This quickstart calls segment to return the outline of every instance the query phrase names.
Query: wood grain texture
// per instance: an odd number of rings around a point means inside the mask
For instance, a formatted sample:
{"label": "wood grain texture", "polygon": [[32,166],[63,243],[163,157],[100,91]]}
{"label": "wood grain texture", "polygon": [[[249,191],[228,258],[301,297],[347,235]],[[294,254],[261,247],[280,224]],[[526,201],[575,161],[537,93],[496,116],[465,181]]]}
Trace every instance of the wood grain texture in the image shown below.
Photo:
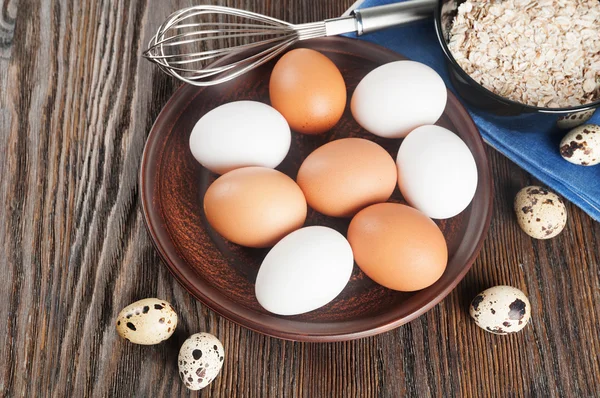
{"label": "wood grain texture", "polygon": [[[600,395],[600,226],[571,204],[566,231],[553,240],[535,242],[519,230],[512,213],[512,198],[520,188],[535,181],[495,151],[489,150],[496,186],[495,208],[491,229],[481,255],[462,283],[439,305],[417,320],[385,334],[352,342],[329,344],[303,344],[271,339],[238,326],[207,310],[176,283],[155,253],[142,220],[137,181],[139,164],[145,140],[152,123],[178,84],[138,56],[153,31],[171,11],[187,5],[192,1],[98,0],[15,1],[2,0],[1,44],[0,71],[0,265],[3,275],[0,292],[0,396],[138,397],[189,396],[300,397],[495,396],[592,397]],[[532,322],[523,332],[512,336],[495,336],[478,329],[468,316],[468,303],[477,292],[495,284],[509,284],[523,289],[534,307]],[[137,299],[153,296],[167,299],[179,310],[181,322],[174,337],[161,345],[149,347],[131,345],[117,337],[113,322],[121,308]],[[177,377],[177,350],[187,335],[200,331],[212,332],[223,341],[226,353],[224,369],[212,385],[198,394],[187,391]],[[298,23],[339,15],[353,0],[317,1],[234,0],[227,3]]]}
{"label": "wood grain texture", "polygon": [[0,2],[0,17],[0,59],[4,59],[9,58],[13,42],[16,13],[18,0],[8,0]]}

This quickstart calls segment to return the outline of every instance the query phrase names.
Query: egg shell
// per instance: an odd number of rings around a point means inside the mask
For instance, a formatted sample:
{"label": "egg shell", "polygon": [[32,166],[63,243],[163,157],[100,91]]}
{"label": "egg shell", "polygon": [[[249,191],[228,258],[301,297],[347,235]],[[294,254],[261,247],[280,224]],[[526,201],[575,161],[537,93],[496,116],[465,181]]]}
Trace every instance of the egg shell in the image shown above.
{"label": "egg shell", "polygon": [[545,188],[537,186],[530,186],[524,188],[517,193],[514,203],[514,210],[516,214],[517,221],[522,230],[530,236],[537,239],[547,239],[555,237],[564,229],[567,219],[567,211],[562,199]]}
{"label": "egg shell", "polygon": [[297,176],[297,182],[304,193],[309,206],[326,215],[337,217],[349,217],[370,204],[387,201],[395,188],[397,179],[396,166],[394,161],[387,151],[377,144],[371,141],[359,138],[346,138],[329,142],[313,151],[302,163]]}
{"label": "egg shell", "polygon": [[143,345],[154,345],[168,339],[174,332],[176,328],[178,320],[177,314],[171,305],[167,301],[156,298],[146,298],[133,303],[127,306],[120,311],[117,317],[116,324],[116,328],[119,335],[133,343]]}
{"label": "egg shell", "polygon": [[411,131],[417,127],[428,124],[434,124],[440,117],[445,109],[447,98],[447,90],[441,77],[430,67],[421,63],[413,61],[396,61],[381,66],[368,73],[359,83],[353,94],[351,101],[351,110],[356,121],[369,132],[378,136],[390,138],[397,138],[404,137]]}
{"label": "egg shell", "polygon": [[559,117],[556,123],[558,128],[563,129],[571,129],[578,126],[583,124],[589,120],[594,114],[596,109],[585,110],[584,111],[576,112],[563,116]]}
{"label": "egg shell", "polygon": [[420,211],[404,205],[395,203],[380,203],[368,207],[360,211],[351,221],[347,235],[357,264],[365,274],[378,283],[390,289],[408,292],[423,289],[435,283],[442,275],[447,265],[448,253],[445,238],[437,225]]}
{"label": "egg shell", "polygon": [[255,289],[257,300],[266,310],[279,315],[295,315],[312,311],[327,304],[337,297],[347,284],[353,269],[353,259],[352,250],[346,238],[338,232],[330,228],[322,226],[311,226],[294,231],[279,242],[271,249],[261,264],[256,280]]}
{"label": "egg shell", "polygon": [[575,128],[565,135],[560,144],[560,152],[562,157],[569,162],[575,164],[585,166],[592,166],[600,163],[600,126],[591,124],[587,124]]}
{"label": "egg shell", "polygon": [[417,128],[413,131],[403,140],[398,153],[396,161],[398,169],[398,185],[403,196],[409,204],[434,219],[445,219],[453,217],[462,212],[471,202],[476,192],[478,181],[477,167],[473,155],[467,146],[456,134],[440,126],[428,125]]}
{"label": "egg shell", "polygon": [[263,103],[252,101],[237,101],[222,105],[210,111],[200,118],[194,127],[189,139],[190,149],[195,159],[206,168],[218,174],[223,174],[234,169],[251,166],[259,166],[271,168],[277,167],[288,153],[291,141],[291,134],[290,129],[285,119],[277,110]]}
{"label": "egg shell", "polygon": [[474,298],[470,306],[470,314],[479,327],[491,333],[503,335],[519,331],[527,325],[531,317],[531,306],[529,300],[522,291],[514,287],[501,285],[486,289]]}
{"label": "egg shell", "polygon": [[329,130],[340,120],[345,108],[347,96],[345,82],[339,70],[333,62],[323,54],[310,49],[301,48],[290,51],[281,57],[274,67],[270,78],[269,87],[271,105],[282,114],[294,131],[305,134],[320,134]]}
{"label": "egg shell", "polygon": [[208,333],[196,333],[185,340],[179,351],[178,362],[179,374],[186,387],[192,390],[199,390],[209,385],[219,374],[223,365],[224,357],[224,349],[220,341],[214,336]]}
{"label": "egg shell", "polygon": [[299,228],[304,224],[307,213],[307,206],[305,198],[299,186],[288,176],[276,170],[260,167],[248,167],[234,170],[223,175],[214,181],[207,190],[204,197],[204,211],[209,224],[221,235],[232,242],[245,246],[258,248],[271,246],[291,232]]}

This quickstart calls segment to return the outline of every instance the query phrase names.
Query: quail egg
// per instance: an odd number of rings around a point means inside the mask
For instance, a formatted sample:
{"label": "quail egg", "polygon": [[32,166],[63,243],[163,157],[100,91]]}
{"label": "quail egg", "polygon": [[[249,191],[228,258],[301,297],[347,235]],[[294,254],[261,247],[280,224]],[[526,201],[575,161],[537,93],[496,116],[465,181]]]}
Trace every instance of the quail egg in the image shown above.
{"label": "quail egg", "polygon": [[476,296],[472,301],[470,307],[470,314],[478,326],[491,333],[503,335],[519,331],[525,327],[529,321],[531,316],[531,308],[529,300],[521,290],[513,287],[500,285],[485,290]]}
{"label": "quail egg", "polygon": [[207,333],[198,333],[191,336],[184,342],[179,351],[178,362],[179,374],[182,380],[189,389],[194,390],[199,390],[210,384],[218,375],[223,365],[224,355],[224,350],[220,341],[214,336]]}
{"label": "quail egg", "polygon": [[586,124],[575,128],[565,135],[560,144],[560,152],[562,157],[569,162],[577,165],[590,166],[596,165],[600,163],[600,126],[591,124]]}
{"label": "quail egg", "polygon": [[593,115],[596,109],[590,109],[582,111],[571,113],[567,115],[559,117],[556,123],[558,128],[563,129],[571,129],[578,126],[583,124],[589,120]]}
{"label": "quail egg", "polygon": [[567,218],[566,208],[561,198],[543,187],[535,186],[529,186],[519,191],[515,197],[514,208],[519,226],[530,236],[537,239],[548,239],[556,236],[562,231],[566,224]]}
{"label": "quail egg", "polygon": [[169,338],[173,333],[177,325],[178,318],[174,309],[167,301],[156,298],[147,298],[133,303],[122,309],[118,315],[116,323],[116,328],[119,335],[132,343],[144,345],[151,345],[159,343]]}

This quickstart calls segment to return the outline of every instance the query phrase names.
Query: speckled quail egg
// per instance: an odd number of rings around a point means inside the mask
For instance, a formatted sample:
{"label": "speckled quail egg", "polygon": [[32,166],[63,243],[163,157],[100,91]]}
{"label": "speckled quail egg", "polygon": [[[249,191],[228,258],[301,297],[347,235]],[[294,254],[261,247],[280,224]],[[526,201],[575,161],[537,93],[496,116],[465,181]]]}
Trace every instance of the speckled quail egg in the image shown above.
{"label": "speckled quail egg", "polygon": [[174,309],[167,301],[156,298],[147,298],[133,303],[122,309],[118,315],[116,323],[116,328],[119,335],[133,343],[144,345],[151,345],[159,343],[169,338],[173,333],[177,325],[178,318]]}
{"label": "speckled quail egg", "polygon": [[543,187],[535,186],[529,186],[519,191],[515,197],[514,208],[519,226],[530,236],[537,239],[548,239],[556,236],[562,231],[566,224],[567,218],[566,208],[561,198]]}
{"label": "speckled quail egg", "polygon": [[525,327],[529,321],[531,316],[531,308],[529,300],[521,290],[513,287],[500,285],[485,290],[476,296],[472,301],[470,307],[470,314],[478,326],[491,333],[503,335],[519,331]]}
{"label": "speckled quail egg", "polygon": [[224,357],[224,350],[220,341],[213,335],[206,333],[198,333],[191,336],[184,342],[179,351],[178,362],[179,374],[182,380],[189,389],[194,390],[199,390],[205,387],[213,381],[217,376],[222,368]]}
{"label": "speckled quail egg", "polygon": [[560,152],[562,157],[571,163],[586,166],[592,166],[600,163],[600,126],[591,124],[587,124],[575,128],[565,135],[560,144]]}
{"label": "speckled quail egg", "polygon": [[559,117],[556,123],[558,128],[563,129],[571,129],[581,125],[588,121],[593,115],[596,109],[592,109],[571,113],[565,116]]}

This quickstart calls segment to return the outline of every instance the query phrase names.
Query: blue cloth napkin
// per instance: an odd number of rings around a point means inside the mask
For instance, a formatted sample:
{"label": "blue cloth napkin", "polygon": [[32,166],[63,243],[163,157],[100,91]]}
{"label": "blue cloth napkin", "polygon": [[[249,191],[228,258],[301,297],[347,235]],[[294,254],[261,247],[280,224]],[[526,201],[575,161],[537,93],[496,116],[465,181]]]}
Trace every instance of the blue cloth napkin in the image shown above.
{"label": "blue cloth napkin", "polygon": [[[566,131],[558,134],[549,134],[554,128],[554,121],[549,121],[547,117],[536,118],[529,115],[526,121],[518,117],[512,117],[507,124],[507,117],[493,116],[471,107],[466,106],[486,142],[555,191],[582,209],[594,219],[600,222],[600,165],[585,167],[571,164],[561,157],[559,151],[559,143]],[[426,64],[436,70],[445,81],[447,86],[452,89],[445,63],[445,58],[436,37],[433,18],[404,27],[390,29],[361,36],[360,39],[382,45],[411,59]],[[365,0],[358,8],[365,8],[395,2],[392,0]],[[587,123],[600,124],[600,110]]]}

